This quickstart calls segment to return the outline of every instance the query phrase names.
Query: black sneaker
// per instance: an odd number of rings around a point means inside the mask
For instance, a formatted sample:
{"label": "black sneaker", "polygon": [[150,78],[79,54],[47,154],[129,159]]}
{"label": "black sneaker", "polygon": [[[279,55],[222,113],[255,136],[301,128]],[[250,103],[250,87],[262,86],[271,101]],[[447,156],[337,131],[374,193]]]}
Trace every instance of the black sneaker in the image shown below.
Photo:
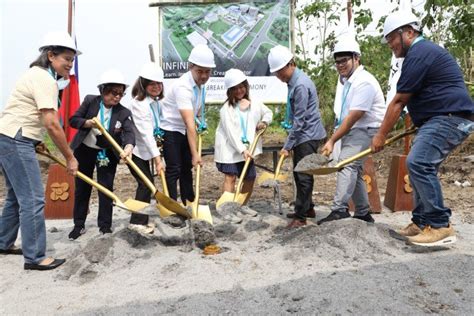
{"label": "black sneaker", "polygon": [[332,211],[328,216],[318,221],[317,220],[317,225],[321,225],[323,223],[331,221],[338,220],[346,218],[351,217],[349,213],[346,211],[347,212],[342,212]]}
{"label": "black sneaker", "polygon": [[108,233],[112,233],[112,231],[110,227],[102,227],[98,230],[104,235]]}
{"label": "black sneaker", "polygon": [[360,216],[354,215],[353,218],[361,220],[369,223],[373,223],[375,222],[374,218],[370,215],[370,213],[365,214],[367,215]]}
{"label": "black sneaker", "polygon": [[69,240],[75,240],[81,236],[81,235],[85,234],[86,231],[84,227],[76,226],[75,226],[71,232],[70,232],[68,236]]}

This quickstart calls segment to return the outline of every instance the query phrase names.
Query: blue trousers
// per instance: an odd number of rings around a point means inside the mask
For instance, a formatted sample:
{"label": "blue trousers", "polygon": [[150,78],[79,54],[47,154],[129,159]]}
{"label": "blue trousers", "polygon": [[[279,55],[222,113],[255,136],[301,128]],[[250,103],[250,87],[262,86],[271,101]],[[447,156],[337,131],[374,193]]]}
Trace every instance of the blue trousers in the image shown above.
{"label": "blue trousers", "polygon": [[19,229],[21,229],[22,248],[25,262],[37,264],[45,258],[46,244],[46,234],[44,214],[44,207],[45,203],[44,192],[39,165],[36,156],[35,149],[36,141],[22,137],[20,131],[17,136],[13,138],[0,134],[0,168],[4,176],[7,192],[4,206],[0,218],[0,249],[5,250],[11,248],[17,238]]}
{"label": "blue trousers", "polygon": [[444,206],[441,185],[437,175],[440,165],[452,151],[466,139],[469,133],[458,128],[462,123],[467,124],[471,122],[466,119],[454,116],[437,116],[430,119],[419,128],[406,161],[411,183],[414,190],[414,209],[412,213],[412,221],[419,226],[422,227],[429,225],[434,228],[447,227],[449,223],[449,219],[451,215],[451,209]]}

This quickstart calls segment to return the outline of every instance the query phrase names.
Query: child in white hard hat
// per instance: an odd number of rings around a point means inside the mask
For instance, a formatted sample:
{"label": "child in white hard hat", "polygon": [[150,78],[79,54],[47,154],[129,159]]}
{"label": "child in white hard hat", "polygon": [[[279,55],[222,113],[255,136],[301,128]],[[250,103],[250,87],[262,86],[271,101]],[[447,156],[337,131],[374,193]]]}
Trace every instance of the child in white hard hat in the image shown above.
{"label": "child in white hard hat", "polygon": [[[235,184],[237,177],[241,175],[246,158],[252,158],[262,153],[262,147],[261,140],[258,144],[253,155],[249,152],[249,147],[256,135],[256,131],[266,127],[271,123],[273,114],[271,110],[262,103],[255,100],[251,101],[249,95],[249,84],[247,78],[243,72],[237,69],[231,69],[225,73],[225,85],[227,89],[227,100],[220,110],[220,120],[216,131],[215,146],[215,154],[214,158],[216,163],[217,169],[225,175],[223,187],[223,191],[228,192],[234,192]],[[247,203],[251,195],[256,175],[255,165],[252,161],[248,170],[245,175],[241,192],[247,194],[244,204]]]}
{"label": "child in white hard hat", "polygon": [[[164,86],[163,88],[164,74],[162,68],[156,63],[151,62],[144,65],[141,70],[138,78],[132,88],[132,100],[130,108],[136,128],[136,145],[133,150],[132,160],[151,182],[153,182],[153,177],[151,168],[151,164],[155,166],[155,171],[159,174],[164,168],[161,158],[160,149],[164,132],[160,129],[161,109],[161,101],[164,97]],[[149,216],[147,215],[132,213],[130,221],[129,229],[134,230],[140,233],[152,234],[154,230],[154,224],[149,222]],[[138,185],[136,191],[135,199],[144,202],[150,203],[152,193],[138,175],[130,168],[132,174],[136,180]]]}

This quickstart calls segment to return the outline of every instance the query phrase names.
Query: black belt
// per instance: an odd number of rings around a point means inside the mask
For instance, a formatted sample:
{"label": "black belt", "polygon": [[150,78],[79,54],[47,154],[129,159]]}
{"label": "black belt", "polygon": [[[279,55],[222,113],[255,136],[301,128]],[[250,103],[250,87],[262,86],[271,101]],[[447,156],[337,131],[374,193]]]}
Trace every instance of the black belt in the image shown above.
{"label": "black belt", "polygon": [[454,116],[458,117],[472,121],[474,121],[474,113],[466,112],[455,112],[446,114],[448,116]]}

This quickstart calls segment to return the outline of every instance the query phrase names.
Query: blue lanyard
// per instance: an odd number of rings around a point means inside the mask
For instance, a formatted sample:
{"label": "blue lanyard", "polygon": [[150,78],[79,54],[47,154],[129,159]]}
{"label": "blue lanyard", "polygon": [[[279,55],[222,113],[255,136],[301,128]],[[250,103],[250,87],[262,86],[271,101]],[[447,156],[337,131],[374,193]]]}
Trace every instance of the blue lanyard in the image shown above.
{"label": "blue lanyard", "polygon": [[[292,88],[292,89],[288,91],[286,108],[285,119],[282,123],[281,121],[281,125],[286,131],[290,130],[293,126],[293,114],[291,108],[291,98],[292,98],[295,87]],[[300,70],[296,68],[294,75],[295,76],[294,80],[295,82],[298,78],[300,74]]]}
{"label": "blue lanyard", "polygon": [[[159,124],[160,119],[161,115],[161,107],[158,101],[154,101],[150,103],[150,108],[152,112],[154,121],[154,125],[153,134],[155,137],[160,136],[160,137],[164,136],[164,134],[163,130],[160,129]],[[156,105],[156,110],[155,112],[154,105]]]}
{"label": "blue lanyard", "polygon": [[[48,73],[52,76],[55,81],[57,81],[57,73],[49,67],[48,68]],[[62,107],[61,106],[61,100],[59,96],[59,93],[58,96],[58,108]]]}
{"label": "blue lanyard", "polygon": [[[110,126],[111,118],[111,113],[112,109],[110,110],[110,114],[106,119],[105,116],[105,107],[103,101],[104,100],[101,100],[100,105],[99,114],[101,125],[108,131]],[[99,167],[108,165],[109,161],[108,157],[106,155],[106,149],[101,149],[103,150],[100,150],[97,156],[97,160],[99,164]]]}
{"label": "blue lanyard", "polygon": [[351,85],[351,83],[350,82],[346,82],[344,85],[343,93],[342,98],[342,102],[340,114],[339,118],[336,125],[336,129],[340,125],[345,117],[345,113],[347,96],[349,92]]}
{"label": "blue lanyard", "polygon": [[241,139],[244,144],[249,144],[248,138],[247,138],[248,118],[249,113],[250,109],[250,105],[245,112],[246,119],[244,120],[243,114],[241,110],[240,109],[240,102],[238,102],[236,106],[239,116],[242,133]]}
{"label": "blue lanyard", "polygon": [[418,36],[411,44],[410,47],[421,41],[425,40],[423,36],[422,35]]}
{"label": "blue lanyard", "polygon": [[199,99],[199,90],[198,86],[194,86],[193,88],[194,96],[196,104],[195,105],[198,110],[199,110],[199,105],[201,109],[201,120],[198,119],[197,115],[195,115],[195,120],[197,127],[198,134],[199,133],[201,133],[207,130],[207,126],[205,118],[205,105],[206,91],[205,86],[202,86],[201,92],[201,96]]}

